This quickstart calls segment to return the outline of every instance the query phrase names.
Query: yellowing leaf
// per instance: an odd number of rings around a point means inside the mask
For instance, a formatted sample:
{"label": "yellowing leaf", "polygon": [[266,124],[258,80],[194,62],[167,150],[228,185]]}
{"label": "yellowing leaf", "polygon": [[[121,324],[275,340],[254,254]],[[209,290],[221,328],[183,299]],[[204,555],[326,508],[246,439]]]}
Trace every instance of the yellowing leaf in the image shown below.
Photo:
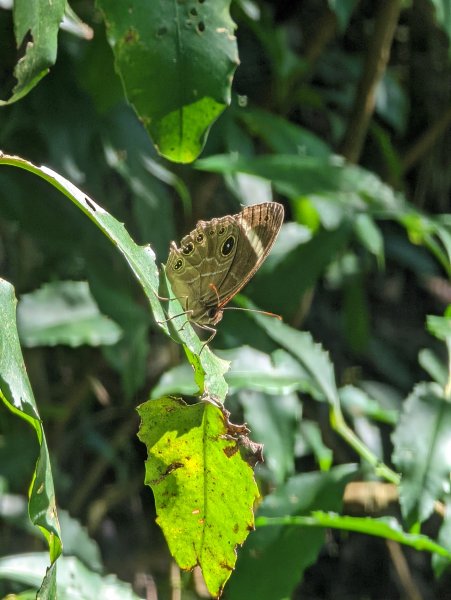
{"label": "yellowing leaf", "polygon": [[190,570],[197,565],[201,567],[207,587],[214,596],[219,594],[234,568],[236,560],[236,546],[243,543],[254,524],[253,505],[259,494],[251,467],[241,456],[239,443],[230,430],[230,425],[219,408],[208,402],[204,402],[189,406],[174,398],[164,397],[157,400],[150,400],[137,408],[142,420],[138,437],[148,448],[145,482],[153,489],[157,511],[157,521],[163,531],[172,554],[181,568]]}

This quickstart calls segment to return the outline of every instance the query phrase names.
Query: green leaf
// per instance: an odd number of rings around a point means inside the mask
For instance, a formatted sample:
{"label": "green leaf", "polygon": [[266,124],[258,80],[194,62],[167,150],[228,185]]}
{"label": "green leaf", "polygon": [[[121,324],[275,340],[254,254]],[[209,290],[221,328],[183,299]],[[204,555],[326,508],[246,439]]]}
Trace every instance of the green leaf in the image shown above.
{"label": "green leaf", "polygon": [[[57,597],[66,600],[77,600],[83,599],[110,600],[117,598],[124,600],[141,600],[133,591],[130,584],[122,582],[113,575],[104,576],[88,569],[79,559],[74,557],[62,556],[58,562],[57,584],[58,596],[49,594],[47,590],[38,596],[39,600],[46,598],[53,600]],[[46,571],[46,555],[42,553],[27,553],[29,554],[16,555],[0,558],[0,579],[14,581],[37,589]]]}
{"label": "green leaf", "polygon": [[277,484],[281,483],[294,473],[294,456],[295,436],[299,423],[301,410],[299,400],[296,394],[290,394],[278,397],[256,392],[240,392],[238,398],[243,407],[245,420],[252,432],[252,439],[264,445],[264,466],[271,471],[273,481]]}
{"label": "green leaf", "polygon": [[81,560],[84,564],[94,571],[101,572],[103,568],[99,546],[95,540],[90,537],[85,527],[78,520],[74,518],[65,510],[59,509],[59,516],[64,548],[64,552],[66,556],[75,556]]}
{"label": "green leaf", "polygon": [[[239,555],[236,571],[227,588],[227,599],[257,598],[261,600],[283,599],[290,597],[296,584],[301,580],[304,570],[316,560],[325,538],[324,531],[307,528],[277,526],[273,527],[260,527],[249,538]],[[309,473],[292,477],[285,485],[279,486],[275,492],[265,497],[258,511],[257,522],[264,523],[266,518],[280,516],[284,518],[290,515],[308,514],[312,511],[320,509],[338,511],[341,507],[344,487],[357,471],[355,465],[344,465],[333,469],[326,473]]]}
{"label": "green leaf", "polygon": [[398,418],[398,411],[384,408],[378,401],[370,397],[367,392],[352,385],[347,385],[339,389],[339,394],[342,407],[346,410],[346,412],[354,417],[364,416],[370,419],[392,425],[396,425]]}
{"label": "green leaf", "polygon": [[357,0],[328,0],[328,5],[331,10],[334,11],[337,18],[338,26],[340,32],[344,32],[352,15],[352,14],[357,3]]}
{"label": "green leaf", "polygon": [[438,23],[446,34],[448,38],[448,44],[451,52],[451,8],[450,3],[446,0],[430,0],[435,8],[436,19]]}
{"label": "green leaf", "polygon": [[[195,372],[195,380],[201,394],[207,392],[223,401],[227,392],[227,387],[223,376],[229,365],[217,357],[201,342],[184,315],[179,302],[171,296],[172,300],[168,304],[169,322],[158,297],[159,275],[155,260],[155,255],[150,246],[138,246],[132,239],[123,225],[69,181],[57,173],[46,167],[38,167],[18,157],[10,156],[0,153],[0,165],[12,165],[26,170],[44,179],[70,199],[82,212],[88,216],[123,255],[133,273],[142,287],[149,301],[156,322],[167,334],[171,331],[174,338],[184,344],[184,350]],[[171,286],[166,282],[169,292]]]}
{"label": "green leaf", "polygon": [[56,510],[55,494],[49,454],[42,424],[30,384],[27,376],[18,338],[15,319],[15,300],[12,286],[0,278],[0,397],[8,408],[16,415],[27,421],[35,430],[40,447],[39,454],[32,482],[29,491],[29,513],[31,521],[41,530],[49,545],[50,559],[52,563],[57,559],[61,552],[61,535]]}
{"label": "green leaf", "polygon": [[26,36],[30,34],[31,38],[26,44],[24,56],[17,63],[14,72],[17,82],[9,99],[5,101],[0,100],[0,106],[15,102],[24,96],[48,73],[49,67],[55,63],[57,52],[57,37],[60,24],[63,18],[67,0],[32,0],[14,0],[14,20],[16,41],[18,47],[25,43]]}
{"label": "green leaf", "polygon": [[314,511],[310,516],[302,517],[293,517],[257,518],[256,523],[257,527],[288,525],[302,527],[314,527],[331,528],[357,532],[393,540],[404,545],[411,547],[419,551],[429,551],[447,559],[447,564],[451,559],[451,552],[425,535],[408,533],[403,531],[398,521],[392,517],[386,517],[376,518],[343,516],[330,512]]}
{"label": "green leaf", "polygon": [[382,268],[384,264],[384,251],[383,238],[380,230],[376,225],[373,219],[368,215],[364,213],[357,215],[354,224],[354,230],[359,240],[366,249],[376,257],[380,268]]}
{"label": "green leaf", "polygon": [[[291,353],[300,363],[310,379],[312,387],[325,399],[333,406],[339,410],[339,400],[333,365],[327,353],[320,344],[315,343],[310,333],[306,332],[300,332],[275,319],[253,312],[252,316],[263,330],[275,341]],[[247,308],[255,308],[241,297],[239,302]]]}
{"label": "green leaf", "polygon": [[229,15],[230,0],[218,0],[214,2],[197,2],[192,0],[186,3],[158,1],[148,3],[132,0],[126,3],[113,0],[98,0],[97,4],[102,10],[107,28],[107,34],[115,56],[116,69],[120,74],[127,97],[152,137],[160,154],[171,160],[185,163],[193,161],[201,152],[210,126],[230,102],[232,76],[238,64],[237,46],[234,34],[235,25]]}
{"label": "green leaf", "polygon": [[451,314],[445,314],[445,316],[441,317],[433,315],[427,315],[427,327],[428,331],[438,339],[443,341],[447,341],[451,345]]}
{"label": "green leaf", "polygon": [[93,346],[115,344],[121,336],[121,330],[113,321],[102,315],[90,293],[87,282],[61,281],[44,285],[37,291],[23,295],[19,303],[17,313],[18,325],[21,341],[26,347],[43,346],[53,346],[59,344],[64,344],[75,347],[85,344]]}
{"label": "green leaf", "polygon": [[211,594],[215,596],[219,594],[234,568],[236,559],[236,546],[243,543],[253,526],[253,505],[259,494],[251,468],[241,456],[238,444],[230,435],[224,417],[219,408],[206,401],[190,406],[167,396],[158,400],[151,400],[138,407],[141,423],[138,437],[146,445],[148,452],[145,483],[153,489],[157,511],[157,521],[163,530],[171,552],[181,569],[191,569],[197,565],[201,567],[206,584]]}
{"label": "green leaf", "polygon": [[424,383],[416,386],[406,401],[397,427],[392,437],[394,446],[393,461],[402,476],[400,487],[400,499],[402,511],[407,523],[422,522],[433,512],[435,500],[441,500],[448,490],[451,471],[451,454],[449,450],[451,439],[451,404],[444,399],[442,387],[434,383]]}
{"label": "green leaf", "polygon": [[[259,306],[267,310],[283,315],[288,319],[294,318],[298,313],[304,294],[309,293],[318,281],[331,261],[339,254],[349,241],[351,233],[350,226],[344,224],[333,231],[326,231],[322,229],[308,241],[303,241],[293,248],[289,249],[276,259],[270,256],[258,276],[251,282],[246,290]],[[303,269],[298,269],[301,264]],[[295,272],[297,277],[292,277]]]}
{"label": "green leaf", "polygon": [[54,600],[57,596],[57,574],[56,563],[53,563],[47,570],[44,577],[41,585],[36,595],[36,600]]}
{"label": "green leaf", "polygon": [[220,356],[231,363],[231,370],[225,375],[232,392],[242,389],[264,392],[270,394],[287,394],[293,391],[300,390],[305,391],[311,388],[308,376],[299,363],[286,352],[280,349],[269,355],[265,353],[248,346],[244,346],[234,349],[220,352]]}
{"label": "green leaf", "polygon": [[302,443],[307,444],[312,451],[319,466],[321,471],[329,471],[333,462],[333,453],[331,449],[324,444],[322,434],[320,427],[316,422],[303,419],[300,425],[299,439],[300,437],[302,439]]}
{"label": "green leaf", "polygon": [[239,110],[236,115],[247,125],[252,134],[259,136],[274,153],[283,154],[295,154],[322,157],[325,158],[330,157],[332,150],[329,146],[312,132],[291,122],[281,116],[256,108],[251,109]]}
{"label": "green leaf", "polygon": [[197,161],[195,166],[202,170],[226,174],[233,174],[243,172],[269,179],[273,184],[276,190],[290,198],[297,199],[303,196],[307,196],[318,205],[318,210],[325,203],[340,208],[343,214],[353,216],[356,210],[364,211],[370,208],[379,211],[391,211],[399,209],[400,201],[394,190],[371,172],[357,166],[348,164],[338,157],[323,158],[291,155],[267,155],[252,157],[247,157],[236,155],[216,155]]}
{"label": "green leaf", "polygon": [[[224,375],[232,393],[243,389],[264,392],[270,394],[287,394],[295,390],[306,391],[315,396],[317,389],[312,386],[310,377],[298,362],[288,353],[281,349],[276,350],[270,355],[248,346],[242,346],[238,348],[219,352],[220,358],[230,362],[230,370]],[[197,390],[192,375],[192,368],[184,363],[166,371],[151,392],[152,399],[168,394],[195,395]]]}
{"label": "green leaf", "polygon": [[[451,497],[448,492],[445,502],[445,508],[442,522],[438,536],[438,543],[448,550],[449,555],[451,555]],[[446,557],[436,552],[432,559],[432,564],[436,578],[440,577],[449,566],[450,556]]]}
{"label": "green leaf", "polygon": [[444,363],[431,349],[426,348],[419,351],[418,361],[422,368],[428,373],[431,378],[445,388],[448,378],[448,373]]}

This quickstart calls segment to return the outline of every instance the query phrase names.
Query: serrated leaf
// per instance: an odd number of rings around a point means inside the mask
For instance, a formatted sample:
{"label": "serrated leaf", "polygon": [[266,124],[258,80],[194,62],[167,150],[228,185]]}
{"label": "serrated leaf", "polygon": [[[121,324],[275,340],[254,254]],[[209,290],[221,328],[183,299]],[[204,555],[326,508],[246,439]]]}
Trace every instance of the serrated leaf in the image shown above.
{"label": "serrated leaf", "polygon": [[[219,351],[218,356],[230,363],[230,369],[225,375],[225,379],[232,393],[242,389],[264,392],[270,394],[287,394],[295,390],[306,391],[313,395],[317,394],[317,389],[311,385],[310,377],[290,354],[280,348],[271,354],[267,354],[248,346],[244,346],[231,350]],[[195,395],[197,390],[192,375],[192,368],[185,364],[181,364],[166,371],[151,392],[151,398],[157,398],[168,394]]]}
{"label": "serrated leaf", "polygon": [[164,533],[172,555],[182,569],[191,569],[197,565],[201,567],[206,584],[212,595],[218,595],[229,577],[236,561],[236,546],[242,544],[253,527],[253,505],[259,494],[250,466],[242,458],[236,441],[227,438],[228,431],[222,412],[208,401],[189,406],[169,397],[149,401],[138,407],[141,423],[138,437],[146,445],[148,452],[145,482],[153,489],[157,510],[157,521]]}
{"label": "serrated leaf", "polygon": [[230,0],[217,0],[213,2],[166,2],[162,0],[145,3],[138,0],[131,0],[126,3],[113,0],[98,0],[98,5],[103,12],[109,40],[114,52],[116,68],[122,79],[126,94],[153,139],[159,153],[171,160],[184,163],[193,161],[201,152],[210,126],[230,102],[232,76],[238,63],[236,40],[234,33],[235,26],[229,14]]}
{"label": "serrated leaf", "polygon": [[[310,379],[312,387],[340,412],[339,401],[333,365],[328,354],[319,343],[315,343],[310,333],[298,331],[278,320],[260,314],[256,312],[250,312],[252,316],[266,333],[290,353],[297,358]],[[241,296],[236,300],[246,308],[256,308]]]}
{"label": "serrated leaf", "polygon": [[429,517],[433,510],[435,501],[441,499],[449,490],[449,483],[451,472],[451,454],[449,450],[451,443],[451,404],[444,399],[442,387],[434,383],[425,383],[416,386],[406,401],[397,427],[392,436],[394,446],[393,461],[402,476],[400,487],[400,501],[404,517],[409,524],[418,521],[422,522]]}
{"label": "serrated leaf", "polygon": [[90,292],[87,282],[62,281],[50,283],[31,293],[23,295],[20,300],[17,311],[18,326],[22,343],[29,348],[40,345],[49,346],[64,344],[74,347],[84,344],[94,346],[115,344],[121,336],[121,330],[114,322],[101,314]]}
{"label": "serrated leaf", "polygon": [[0,105],[11,104],[24,96],[48,73],[49,67],[55,63],[57,52],[57,37],[60,24],[63,18],[67,0],[32,0],[15,0],[13,7],[14,15],[15,34],[17,45],[21,46],[25,41],[25,36],[30,35],[30,40],[26,44],[24,56],[19,60],[14,71],[17,83],[10,98],[5,101],[0,101]]}
{"label": "serrated leaf", "polygon": [[54,487],[49,455],[42,423],[40,419],[30,383],[27,376],[18,338],[15,319],[15,307],[16,303],[12,286],[0,278],[0,397],[8,408],[16,415],[27,421],[35,430],[40,447],[38,459],[29,492],[29,513],[31,521],[41,530],[49,545],[50,559],[52,563],[57,559],[61,552],[61,535],[56,511]]}

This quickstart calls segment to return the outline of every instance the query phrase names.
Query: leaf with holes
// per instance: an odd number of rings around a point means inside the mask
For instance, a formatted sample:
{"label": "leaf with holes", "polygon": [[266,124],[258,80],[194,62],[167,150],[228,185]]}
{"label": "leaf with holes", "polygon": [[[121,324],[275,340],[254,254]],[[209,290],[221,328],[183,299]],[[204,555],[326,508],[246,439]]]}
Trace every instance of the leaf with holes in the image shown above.
{"label": "leaf with holes", "polygon": [[234,32],[235,26],[229,14],[230,0],[189,0],[185,2],[169,2],[161,0],[146,3],[139,0],[120,2],[113,0],[98,0],[98,4],[104,15],[109,41],[114,51],[116,68],[122,79],[125,93],[151,136],[159,152],[168,159],[184,163],[193,161],[202,150],[209,128],[213,122],[230,102],[232,76],[238,64],[237,46]]}

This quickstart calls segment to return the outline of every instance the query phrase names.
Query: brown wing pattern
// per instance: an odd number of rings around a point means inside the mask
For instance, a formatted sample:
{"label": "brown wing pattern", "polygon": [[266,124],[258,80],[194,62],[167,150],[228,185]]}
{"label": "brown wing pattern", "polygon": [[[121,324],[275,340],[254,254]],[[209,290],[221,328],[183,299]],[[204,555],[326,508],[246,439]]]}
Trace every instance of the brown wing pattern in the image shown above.
{"label": "brown wing pattern", "polygon": [[190,311],[190,319],[195,322],[204,323],[210,322],[212,318],[208,316],[211,308],[222,309],[239,290],[246,284],[263,262],[273,245],[283,221],[284,210],[282,205],[272,202],[247,207],[237,214],[205,222],[200,220],[195,229],[182,239],[179,249],[173,241],[165,270],[174,293],[180,300],[184,309]]}
{"label": "brown wing pattern", "polygon": [[248,206],[234,217],[241,231],[238,240],[235,254],[227,276],[227,285],[222,285],[218,287],[220,307],[225,306],[236,293],[245,286],[259,268],[269,253],[277,237],[284,219],[284,207],[278,203],[273,202]]}

